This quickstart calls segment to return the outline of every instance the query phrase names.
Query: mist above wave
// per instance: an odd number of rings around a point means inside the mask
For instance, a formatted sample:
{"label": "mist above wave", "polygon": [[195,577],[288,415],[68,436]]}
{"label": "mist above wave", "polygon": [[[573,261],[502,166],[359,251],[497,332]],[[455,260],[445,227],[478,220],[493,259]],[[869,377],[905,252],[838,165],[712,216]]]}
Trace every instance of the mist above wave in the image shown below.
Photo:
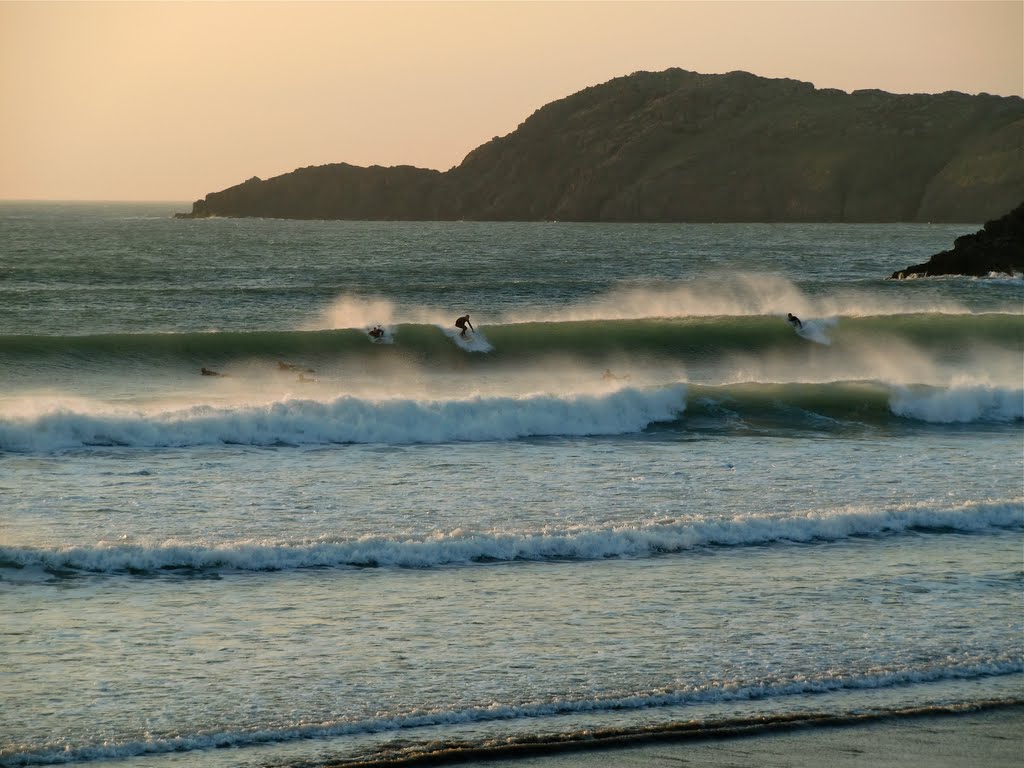
{"label": "mist above wave", "polygon": [[[337,329],[370,327],[375,324],[424,323],[446,327],[453,324],[455,318],[469,311],[484,324],[502,324],[660,318],[749,316],[775,316],[784,318],[788,312],[811,318],[884,316],[919,313],[948,314],[971,314],[970,310],[960,301],[928,293],[896,290],[881,294],[876,287],[846,287],[827,294],[810,294],[791,279],[780,275],[734,271],[682,281],[663,281],[646,285],[625,285],[593,297],[555,306],[537,307],[523,306],[515,309],[490,312],[488,308],[424,306],[404,306],[393,300],[379,296],[340,295],[302,327],[309,329]],[[1001,311],[1021,313],[1021,307],[1011,304]]]}

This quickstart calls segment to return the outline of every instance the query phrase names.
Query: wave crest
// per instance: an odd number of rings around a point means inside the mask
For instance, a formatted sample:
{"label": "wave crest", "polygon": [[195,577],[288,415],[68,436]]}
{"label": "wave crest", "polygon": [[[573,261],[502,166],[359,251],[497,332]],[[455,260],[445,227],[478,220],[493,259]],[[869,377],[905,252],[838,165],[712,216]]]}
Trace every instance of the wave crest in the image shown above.
{"label": "wave crest", "polygon": [[422,568],[492,562],[564,560],[596,560],[614,557],[649,557],[709,546],[759,546],[776,543],[834,541],[852,537],[894,535],[910,530],[973,533],[1024,527],[1024,498],[970,503],[948,508],[920,505],[877,510],[848,510],[783,517],[759,515],[718,519],[680,519],[675,521],[603,527],[548,528],[536,531],[474,533],[458,530],[416,537],[365,536],[353,539],[330,537],[290,542],[249,540],[217,544],[171,541],[149,545],[102,541],[96,545],[43,549],[28,547],[0,547],[0,567],[36,568],[104,573],[148,573],[179,570],[224,570],[273,571],[320,567],[397,567]]}
{"label": "wave crest", "polygon": [[59,407],[27,418],[7,417],[0,421],[0,451],[50,451],[100,445],[143,447],[178,447],[221,444],[278,445],[368,443],[404,444],[502,440],[541,436],[617,435],[640,431],[652,423],[674,420],[685,407],[685,386],[673,385],[651,390],[628,388],[601,395],[534,395],[518,397],[475,397],[470,399],[429,401],[400,398],[376,401],[346,395],[327,402],[301,399],[280,401],[264,406],[216,407],[206,405],[165,412],[90,412]]}

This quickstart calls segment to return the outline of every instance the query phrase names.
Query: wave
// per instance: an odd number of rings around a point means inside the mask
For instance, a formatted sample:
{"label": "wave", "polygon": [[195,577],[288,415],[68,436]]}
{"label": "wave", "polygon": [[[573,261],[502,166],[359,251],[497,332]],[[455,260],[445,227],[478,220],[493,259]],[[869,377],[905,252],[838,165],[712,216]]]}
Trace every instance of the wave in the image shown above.
{"label": "wave", "polygon": [[[620,320],[592,320],[496,324],[480,328],[477,346],[460,344],[447,326],[413,323],[388,325],[385,343],[374,342],[365,328],[307,331],[276,331],[56,336],[0,335],[0,362],[13,372],[33,367],[71,371],[87,368],[133,373],[136,368],[170,367],[196,372],[200,366],[230,367],[248,361],[292,360],[314,365],[340,361],[360,362],[399,358],[427,365],[478,364],[500,361],[521,361],[555,356],[603,361],[615,356],[652,357],[685,363],[736,354],[806,354],[823,345],[874,347],[909,345],[925,351],[962,354],[977,346],[1024,351],[1024,314],[919,314],[855,317],[803,317],[806,327],[802,339],[780,315],[672,317]],[[467,354],[467,350],[486,350],[486,354]]]}
{"label": "wave", "polygon": [[147,545],[105,541],[92,546],[67,546],[51,548],[0,546],[0,567],[48,571],[68,575],[72,572],[111,574],[152,574],[164,572],[283,571],[307,568],[370,567],[430,568],[443,566],[520,561],[585,560],[652,557],[714,546],[737,547],[836,541],[854,537],[895,535],[910,531],[981,533],[1024,528],[1024,498],[970,503],[944,509],[926,505],[901,506],[879,510],[843,510],[790,517],[740,516],[717,520],[689,518],[666,522],[600,527],[546,528],[538,531],[477,533],[457,530],[416,537],[364,536],[352,539],[328,537],[296,541],[243,541],[213,544],[175,540]]}
{"label": "wave", "polygon": [[620,386],[622,382],[594,382],[599,391],[567,394],[482,395],[459,399],[329,396],[323,400],[287,396],[267,402],[129,407],[75,397],[16,398],[0,406],[0,452],[45,453],[93,447],[170,448],[225,445],[286,446],[348,444],[385,444],[396,445],[499,441],[529,438],[627,435],[654,429],[732,434],[737,433],[846,432],[895,427],[901,424],[1011,424],[1024,420],[1024,389],[968,384],[949,387],[884,385],[878,382],[784,383],[742,383],[712,386],[677,383],[655,387]]}
{"label": "wave", "polygon": [[731,427],[826,430],[833,428],[847,428],[852,425],[877,426],[891,425],[896,418],[931,424],[1015,423],[1024,419],[1024,387],[998,387],[985,384],[963,383],[947,387],[891,385],[875,382],[832,382],[819,384],[788,383],[784,384],[744,383],[722,386],[690,386],[686,410],[688,424],[696,426],[700,419],[712,418],[728,423]]}
{"label": "wave", "polygon": [[1024,420],[1024,388],[1014,389],[1004,389],[985,386],[967,385],[947,389],[930,387],[909,388],[899,387],[890,398],[890,408],[895,415],[936,424],[988,422],[1008,422]]}
{"label": "wave", "polygon": [[614,435],[637,432],[654,422],[674,420],[685,407],[685,386],[674,385],[646,390],[627,388],[602,395],[531,395],[519,397],[477,397],[461,400],[365,399],[345,395],[325,402],[305,399],[290,399],[265,405],[215,407],[207,405],[167,411],[76,410],[59,404],[31,416],[0,416],[0,451],[52,451],[89,446],[173,447],[226,444],[279,445],[371,443],[402,444],[506,440],[525,437]]}
{"label": "wave", "polygon": [[[942,663],[907,668],[879,669],[860,674],[841,671],[829,674],[699,685],[601,698],[559,699],[519,704],[493,704],[454,710],[441,708],[386,714],[367,719],[342,718],[316,723],[300,722],[267,728],[254,728],[186,735],[149,733],[143,739],[108,739],[96,744],[69,744],[56,737],[52,742],[29,750],[0,752],[0,767],[88,762],[231,747],[237,748],[312,739],[327,739],[394,732],[403,734],[401,745],[383,745],[376,753],[361,755],[353,765],[397,758],[393,750],[400,750],[403,763],[418,753],[432,751],[439,758],[437,742],[411,743],[407,732],[432,727],[501,721],[513,722],[580,713],[599,713],[717,703],[759,701],[832,692],[887,688],[944,681],[1018,675],[1024,672],[1024,661],[1008,654],[986,658],[945,659]],[[738,735],[766,725],[821,724],[870,718],[866,713],[819,714],[805,713],[751,718],[677,722],[629,729],[600,731],[606,737],[695,732],[703,737]],[[880,711],[875,717],[949,713],[980,708],[1021,705],[1021,699],[964,704],[945,704],[913,709]],[[510,750],[501,748],[520,739],[505,737],[460,746],[485,751],[493,757]],[[599,736],[589,729],[583,732],[548,738],[563,742],[591,741]]]}

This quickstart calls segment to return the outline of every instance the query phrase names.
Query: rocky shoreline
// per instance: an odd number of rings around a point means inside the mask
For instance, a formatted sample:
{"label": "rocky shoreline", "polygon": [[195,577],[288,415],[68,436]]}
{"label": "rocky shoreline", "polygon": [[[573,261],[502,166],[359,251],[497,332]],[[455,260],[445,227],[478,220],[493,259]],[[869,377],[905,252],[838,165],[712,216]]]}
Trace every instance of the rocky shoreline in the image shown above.
{"label": "rocky shoreline", "polygon": [[1024,271],[1024,202],[1013,210],[1000,218],[986,222],[983,228],[977,232],[956,238],[953,249],[935,254],[926,262],[893,272],[890,278],[895,279],[949,275],[963,275],[981,277],[996,273],[1012,275]]}

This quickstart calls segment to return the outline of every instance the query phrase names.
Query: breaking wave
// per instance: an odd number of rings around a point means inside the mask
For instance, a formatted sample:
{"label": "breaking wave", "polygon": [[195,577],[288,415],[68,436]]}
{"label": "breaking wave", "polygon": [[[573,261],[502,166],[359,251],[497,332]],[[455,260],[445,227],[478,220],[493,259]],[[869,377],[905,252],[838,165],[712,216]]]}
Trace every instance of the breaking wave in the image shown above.
{"label": "breaking wave", "polygon": [[729,433],[750,430],[762,432],[863,430],[903,424],[1009,424],[1024,420],[1024,389],[972,384],[948,387],[887,385],[877,382],[833,382],[829,383],[743,383],[715,386],[678,383],[655,387],[626,387],[591,393],[472,396],[464,399],[372,398],[347,395],[321,400],[286,397],[263,404],[221,405],[202,404],[166,409],[154,406],[133,409],[76,398],[53,397],[19,400],[0,408],[0,451],[45,453],[101,446],[140,448],[172,448],[219,445],[280,446],[348,444],[426,444],[499,441],[541,437],[604,436],[634,434],[653,428]]}
{"label": "breaking wave", "polygon": [[151,544],[101,542],[92,546],[71,546],[55,548],[0,547],[0,567],[107,573],[151,573],[175,571],[276,571],[323,567],[392,567],[423,568],[480,563],[651,557],[711,546],[745,547],[780,543],[836,541],[852,537],[895,535],[908,531],[979,533],[1024,527],[1024,498],[970,503],[946,508],[924,505],[911,505],[878,510],[848,510],[783,517],[758,515],[713,519],[689,518],[666,522],[600,527],[547,528],[535,531],[478,533],[457,530],[416,537],[363,536],[349,539],[325,536],[312,540],[290,541],[246,540],[214,544],[174,541]]}

